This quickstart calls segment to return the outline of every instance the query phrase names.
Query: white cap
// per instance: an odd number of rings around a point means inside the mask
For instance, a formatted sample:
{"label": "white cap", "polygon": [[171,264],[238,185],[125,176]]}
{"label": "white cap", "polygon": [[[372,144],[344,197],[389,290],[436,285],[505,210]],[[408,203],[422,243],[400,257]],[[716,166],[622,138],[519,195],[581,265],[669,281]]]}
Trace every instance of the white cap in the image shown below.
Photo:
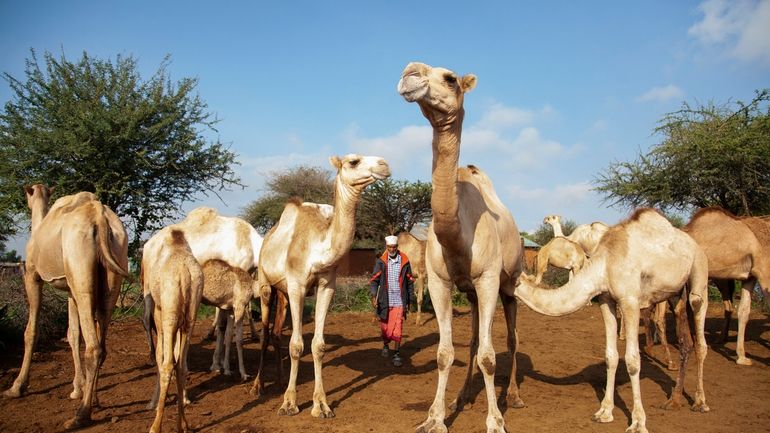
{"label": "white cap", "polygon": [[396,245],[398,244],[398,240],[397,236],[390,235],[392,236],[387,236],[385,237],[386,245]]}

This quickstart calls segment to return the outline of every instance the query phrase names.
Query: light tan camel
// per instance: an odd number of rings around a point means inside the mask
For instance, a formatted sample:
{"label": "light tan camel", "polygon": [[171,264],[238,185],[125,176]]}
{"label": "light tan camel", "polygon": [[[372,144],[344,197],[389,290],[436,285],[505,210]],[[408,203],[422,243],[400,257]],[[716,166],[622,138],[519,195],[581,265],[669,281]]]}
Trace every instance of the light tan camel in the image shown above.
{"label": "light tan camel", "polygon": [[[703,412],[708,411],[703,386],[703,367],[707,349],[704,333],[707,300],[708,260],[702,249],[687,235],[670,224],[667,219],[652,209],[639,209],[627,220],[611,228],[606,232],[585,269],[566,285],[554,290],[541,288],[531,282],[527,276],[520,279],[516,289],[517,298],[541,314],[560,316],[572,313],[584,306],[587,299],[600,294],[600,305],[605,325],[607,374],[605,394],[600,409],[591,417],[594,421],[610,423],[613,419],[615,375],[618,363],[617,342],[617,321],[615,315],[615,303],[619,305],[627,320],[625,360],[633,392],[633,406],[631,423],[626,432],[646,432],[646,416],[642,405],[639,379],[641,366],[638,342],[638,329],[640,309],[649,307],[664,300],[681,295],[680,310],[685,308],[684,300],[688,300],[693,310],[696,341],[695,349],[698,360],[698,384],[692,409]],[[683,349],[676,385],[666,407],[675,408],[679,406],[684,384],[686,365],[692,345]],[[680,336],[689,335],[687,327],[681,322]],[[684,345],[690,341],[679,338]]]}
{"label": "light tan camel", "polygon": [[[291,365],[289,380],[278,415],[293,415],[299,412],[296,400],[296,384],[300,357],[304,349],[302,334],[302,317],[305,297],[316,294],[315,329],[311,345],[314,365],[315,386],[313,396],[312,416],[326,418],[335,416],[327,402],[322,379],[322,361],[325,353],[324,328],[326,314],[336,286],[336,267],[341,257],[349,251],[355,232],[355,216],[357,206],[364,188],[377,180],[390,176],[390,170],[385,160],[378,157],[349,154],[342,158],[332,156],[329,161],[337,171],[334,183],[334,206],[323,205],[292,200],[287,203],[278,223],[266,234],[260,256],[258,277],[262,294],[270,292],[269,286],[287,295],[291,312],[292,328],[289,350]],[[259,395],[262,389],[262,374],[257,375],[251,393]],[[266,342],[267,330],[263,327],[261,341]],[[263,342],[262,348],[263,356],[266,346]]]}
{"label": "light tan camel", "polygon": [[764,293],[765,301],[770,309],[770,233],[770,229],[764,221],[756,217],[738,218],[721,208],[707,208],[698,211],[683,229],[704,249],[709,261],[709,277],[715,280],[722,294],[725,314],[725,322],[722,334],[722,341],[726,341],[732,312],[732,280],[742,280],[741,300],[738,308],[737,365],[751,365],[752,361],[746,357],[744,348],[745,330],[751,307],[751,291],[754,285],[758,281]]}
{"label": "light tan camel", "polygon": [[557,215],[550,215],[545,217],[543,222],[552,226],[555,237],[565,237],[581,246],[588,257],[592,256],[601,238],[610,227],[601,222],[593,222],[589,224],[582,224],[576,227],[569,236],[564,236],[560,222],[561,218]]}
{"label": "light tan camel", "polygon": [[409,232],[402,232],[398,234],[398,247],[409,259],[412,269],[412,273],[416,281],[414,285],[416,300],[417,311],[415,324],[422,325],[421,315],[424,296],[426,274],[425,255],[426,246],[427,242],[418,239]]}
{"label": "light tan camel", "polygon": [[[164,237],[168,235],[164,232],[173,228],[183,232],[196,260],[202,265],[209,260],[219,260],[231,267],[251,274],[255,272],[263,239],[249,223],[239,218],[222,216],[216,210],[206,207],[200,207],[191,211],[183,221],[163,229],[158,232],[146,242],[143,249],[142,266],[142,273],[156,263],[156,257]],[[145,308],[143,320],[149,346],[151,362],[155,358],[151,332],[152,323],[151,318],[153,296],[144,296]],[[237,350],[242,379],[246,381],[246,372],[242,369],[243,363],[242,350]],[[235,316],[234,325],[242,328],[242,313],[239,318]],[[216,303],[209,300],[208,292],[204,289],[204,301],[212,305]],[[230,341],[225,339],[226,350],[229,354]],[[221,351],[220,342],[218,342],[216,351]],[[229,368],[229,361],[226,365],[226,375]],[[218,364],[215,358],[212,368]]]}
{"label": "light tan camel", "polygon": [[[26,247],[25,287],[29,304],[29,317],[25,332],[25,349],[21,369],[11,388],[4,392],[5,397],[20,397],[27,388],[31,360],[35,342],[43,281],[59,289],[69,291],[68,305],[69,315],[68,339],[72,350],[75,371],[71,399],[83,398],[75,417],[64,423],[67,429],[89,424],[92,405],[97,402],[96,394],[99,369],[107,355],[106,342],[107,330],[123,279],[128,275],[127,236],[123,225],[114,212],[97,200],[95,194],[84,192],[59,198],[49,210],[48,206],[51,190],[39,183],[25,188],[28,205],[31,210],[31,235]],[[86,345],[84,372],[81,367],[80,352],[80,330]]]}
{"label": "light tan camel", "polygon": [[585,265],[586,255],[583,249],[579,244],[564,237],[555,237],[539,249],[537,256],[536,283],[539,284],[542,280],[544,273],[547,271],[548,265],[569,270],[569,280]]}
{"label": "light tan camel", "polygon": [[154,421],[150,429],[151,433],[161,433],[165,401],[172,372],[176,371],[178,416],[177,421],[177,432],[189,432],[184,409],[185,402],[182,396],[186,395],[187,359],[190,339],[194,327],[196,315],[203,290],[203,273],[180,229],[162,230],[160,239],[161,245],[158,249],[154,266],[144,271],[144,290],[156,300],[153,304],[153,315],[157,333],[157,344],[156,361],[158,368],[158,379],[153,399],[158,402]]}
{"label": "light tan camel", "polygon": [[[243,350],[242,346],[243,334],[243,316],[249,313],[249,306],[254,295],[258,290],[257,281],[247,272],[239,268],[233,267],[218,259],[206,261],[201,268],[204,276],[203,303],[217,307],[221,312],[217,329],[216,348],[213,357],[211,371],[219,371],[224,366],[224,375],[230,375],[230,349],[233,335],[235,331],[235,342],[238,355],[239,372],[243,381],[248,380],[243,361]],[[223,357],[222,350],[223,345],[225,348]]]}
{"label": "light tan camel", "polygon": [[523,407],[516,381],[516,353],[518,342],[515,328],[517,305],[513,294],[514,284],[522,269],[523,251],[518,230],[511,214],[500,201],[489,178],[475,166],[458,168],[462,124],[464,116],[463,95],[476,86],[476,76],[471,74],[460,77],[450,70],[421,63],[410,63],[404,68],[397,90],[409,102],[416,102],[433,128],[432,203],[433,219],[428,231],[426,258],[429,291],[440,330],[440,338],[437,352],[438,380],[436,395],[427,418],[418,428],[417,432],[445,432],[445,394],[451,365],[453,361],[451,288],[455,286],[467,295],[472,307],[472,335],[470,345],[470,361],[465,382],[451,408],[459,411],[471,398],[471,381],[476,363],[483,374],[488,405],[486,422],[487,432],[505,432],[504,420],[498,407],[494,383],[496,362],[491,333],[498,293],[503,300],[508,334],[507,341],[512,363],[506,401],[510,407]]}

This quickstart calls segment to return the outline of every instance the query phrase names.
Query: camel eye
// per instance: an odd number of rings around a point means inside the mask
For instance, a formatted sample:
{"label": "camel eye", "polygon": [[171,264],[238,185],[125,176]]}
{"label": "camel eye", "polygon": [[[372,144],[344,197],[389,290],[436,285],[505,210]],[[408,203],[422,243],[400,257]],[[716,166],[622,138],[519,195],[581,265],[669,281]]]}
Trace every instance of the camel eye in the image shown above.
{"label": "camel eye", "polygon": [[358,159],[354,159],[350,161],[349,162],[350,166],[354,168],[360,163],[360,160]]}
{"label": "camel eye", "polygon": [[457,79],[452,75],[446,75],[444,78],[447,83],[451,85],[455,85],[457,83]]}

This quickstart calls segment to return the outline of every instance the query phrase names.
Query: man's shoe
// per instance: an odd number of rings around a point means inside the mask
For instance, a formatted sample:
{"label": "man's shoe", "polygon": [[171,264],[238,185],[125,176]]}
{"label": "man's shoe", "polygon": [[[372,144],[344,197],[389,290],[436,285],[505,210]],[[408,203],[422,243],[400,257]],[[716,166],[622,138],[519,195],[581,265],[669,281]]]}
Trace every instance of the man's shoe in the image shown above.
{"label": "man's shoe", "polygon": [[402,360],[398,353],[393,356],[393,364],[395,367],[399,367],[402,366]]}
{"label": "man's shoe", "polygon": [[381,352],[381,356],[384,357],[388,357],[389,355],[389,348],[386,346],[384,346]]}

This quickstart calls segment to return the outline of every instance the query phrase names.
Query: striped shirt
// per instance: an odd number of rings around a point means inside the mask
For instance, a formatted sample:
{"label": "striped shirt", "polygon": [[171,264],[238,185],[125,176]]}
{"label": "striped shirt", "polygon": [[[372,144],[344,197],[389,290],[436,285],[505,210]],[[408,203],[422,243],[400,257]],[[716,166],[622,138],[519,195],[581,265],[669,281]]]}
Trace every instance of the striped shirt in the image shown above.
{"label": "striped shirt", "polygon": [[401,255],[397,254],[395,258],[396,259],[388,257],[387,272],[387,279],[389,307],[403,307],[400,288],[399,279],[402,265],[401,260]]}

